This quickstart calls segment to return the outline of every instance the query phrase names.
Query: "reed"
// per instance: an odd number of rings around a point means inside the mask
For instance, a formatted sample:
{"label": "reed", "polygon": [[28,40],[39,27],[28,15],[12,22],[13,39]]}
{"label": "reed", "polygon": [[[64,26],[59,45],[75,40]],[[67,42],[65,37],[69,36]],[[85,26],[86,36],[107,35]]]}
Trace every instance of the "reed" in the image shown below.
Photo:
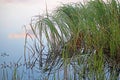
{"label": "reed", "polygon": [[[39,69],[46,73],[48,73],[48,76],[55,72],[59,71],[59,69],[64,68],[63,70],[65,75],[63,80],[67,80],[72,78],[68,76],[70,75],[68,71],[71,67],[72,66],[74,77],[73,79],[80,79],[89,80],[87,79],[94,80],[92,79],[98,80],[111,79],[115,79],[119,78],[120,62],[120,36],[119,38],[120,32],[120,4],[117,0],[113,0],[105,2],[101,0],[97,0],[93,1],[92,0],[86,4],[77,3],[67,4],[63,5],[59,7],[51,14],[47,13],[47,15],[43,16],[40,15],[35,18],[35,21],[32,21],[30,25],[32,30],[35,37],[31,39],[35,42],[33,42],[32,46],[28,46],[27,49],[31,50],[33,62],[36,63],[38,60],[40,68]],[[106,76],[109,72],[112,75],[108,78]],[[110,69],[110,72],[109,70],[106,74],[106,71]],[[56,80],[56,78],[53,79]]]}

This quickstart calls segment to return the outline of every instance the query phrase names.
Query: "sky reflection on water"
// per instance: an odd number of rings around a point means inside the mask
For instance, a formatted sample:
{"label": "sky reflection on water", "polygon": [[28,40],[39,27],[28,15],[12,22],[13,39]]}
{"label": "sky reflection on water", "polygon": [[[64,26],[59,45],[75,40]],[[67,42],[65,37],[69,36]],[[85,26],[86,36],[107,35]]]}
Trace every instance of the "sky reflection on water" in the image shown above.
{"label": "sky reflection on water", "polygon": [[[25,38],[24,30],[25,32],[24,27],[24,25],[28,25],[30,22],[31,18],[35,16],[36,15],[45,13],[45,0],[19,0],[21,1],[17,0],[1,0],[0,3],[0,12],[1,10],[0,17],[0,53],[4,53],[4,52],[11,55],[14,60],[16,56],[21,56],[23,55],[24,43],[24,36]],[[50,11],[60,4],[63,3],[74,2],[81,1],[79,0],[63,0],[65,1],[59,0],[50,0],[48,1],[46,0],[48,8],[49,12]],[[4,62],[3,61],[3,58],[0,58],[0,63]],[[13,57],[14,55],[14,58]]]}
{"label": "sky reflection on water", "polygon": [[[0,0],[0,64],[3,64],[6,63],[6,64],[15,63],[19,60],[20,57],[22,57],[19,63],[22,63],[24,60],[24,40],[25,34],[24,25],[28,25],[30,22],[31,18],[35,16],[36,15],[45,13],[46,6],[45,4],[45,0]],[[50,0],[46,0],[48,8],[48,11],[50,11],[56,8],[56,6],[57,6],[62,3],[73,2],[81,1],[79,0]],[[0,69],[0,79],[1,80],[2,76],[1,78],[2,75],[1,75],[3,71]],[[12,73],[10,72],[14,69],[8,69],[9,73]],[[22,69],[19,70],[25,69],[22,67],[21,67]],[[35,76],[39,76],[39,73],[38,75]],[[22,71],[18,72],[21,73],[21,72]],[[9,78],[11,77],[9,76],[8,76]],[[1,68],[1,65],[0,66],[0,67]],[[82,1],[84,0],[81,0]],[[29,71],[28,72],[29,74]]]}

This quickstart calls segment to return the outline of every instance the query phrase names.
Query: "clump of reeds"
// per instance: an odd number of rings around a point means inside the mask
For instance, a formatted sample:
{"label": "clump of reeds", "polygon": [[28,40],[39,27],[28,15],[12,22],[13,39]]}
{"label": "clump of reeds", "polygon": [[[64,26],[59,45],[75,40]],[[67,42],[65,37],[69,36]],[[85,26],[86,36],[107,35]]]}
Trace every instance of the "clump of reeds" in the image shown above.
{"label": "clump of reeds", "polygon": [[[72,66],[72,68],[74,71],[74,79],[96,79],[106,79],[106,72],[104,72],[110,68],[110,71],[111,77],[110,75],[108,79],[112,79],[111,76],[116,80],[119,76],[120,66],[120,15],[120,4],[118,1],[114,0],[109,1],[105,2],[101,0],[94,0],[96,1],[91,1],[86,4],[85,5],[80,3],[66,4],[62,6],[57,8],[58,9],[53,12],[53,14],[49,14],[49,13],[45,16],[38,16],[34,23],[31,23],[30,25],[34,35],[35,36],[33,41],[35,41],[33,45],[28,48],[32,54],[32,58],[36,63],[38,60],[41,69],[45,72],[49,71],[48,72],[49,76],[52,71],[57,70],[64,66],[64,70],[65,78],[67,80],[68,78],[68,68]],[[108,67],[106,70],[106,66]]]}

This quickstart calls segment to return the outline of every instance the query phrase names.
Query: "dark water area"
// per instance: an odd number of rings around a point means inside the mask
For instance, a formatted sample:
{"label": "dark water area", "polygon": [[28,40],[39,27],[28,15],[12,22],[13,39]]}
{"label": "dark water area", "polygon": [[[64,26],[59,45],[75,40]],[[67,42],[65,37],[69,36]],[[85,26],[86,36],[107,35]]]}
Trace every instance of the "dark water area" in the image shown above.
{"label": "dark water area", "polygon": [[[64,74],[62,69],[58,71],[60,72],[58,73],[54,73],[50,74],[49,79],[48,78],[48,73],[45,73],[39,69],[39,67],[36,63],[35,66],[31,68],[31,65],[33,64],[26,63],[24,62],[23,57],[18,58],[20,59],[14,59],[12,62],[10,58],[10,60],[8,60],[9,58],[10,57],[6,55],[8,54],[4,54],[4,55],[3,57],[3,54],[2,54],[1,59],[3,59],[2,56],[3,58],[4,56],[4,60],[5,61],[1,62],[0,67],[0,80],[46,80],[46,79],[50,80],[54,80],[55,77],[56,79],[59,73],[59,76],[60,80],[64,80],[63,79]],[[6,62],[5,60],[6,58]]]}
{"label": "dark water area", "polygon": [[[30,65],[31,67],[32,63],[25,62],[24,49],[24,44],[25,46],[24,39],[10,39],[9,42],[6,40],[7,41],[5,45],[5,43],[1,43],[0,48],[0,80],[19,80],[17,79],[21,80],[45,80],[45,75],[47,79],[47,74],[43,73],[44,72],[40,70],[38,64],[36,63],[34,67],[31,68]],[[54,76],[54,74],[51,74],[49,78],[49,80],[53,80]],[[63,76],[63,71],[62,70],[60,71],[59,72],[61,79]],[[15,77],[16,79],[14,79]]]}
{"label": "dark water area", "polygon": [[[1,43],[0,48],[0,80],[18,80],[18,79],[21,80],[46,80],[48,78],[48,73],[49,72],[45,73],[40,69],[39,68],[39,63],[36,63],[34,67],[31,68],[30,66],[33,64],[28,62],[27,63],[25,62],[24,55],[24,39],[20,39],[22,40],[10,40],[10,43],[5,43],[7,44]],[[54,71],[51,75],[50,73],[49,80],[54,80],[54,78],[58,79],[59,76],[60,80],[63,80],[64,78],[64,67],[62,67],[62,68],[54,73]],[[71,77],[72,80],[74,80],[74,70],[72,66],[68,66],[68,72],[70,77],[69,78]],[[106,76],[109,76],[109,73],[107,73]],[[80,70],[78,67],[78,71]],[[16,79],[12,79],[15,78],[16,78]],[[75,79],[78,80],[79,80],[79,79]],[[85,79],[88,80],[90,79]],[[78,76],[76,77],[78,78]],[[46,79],[45,78],[46,76]]]}
{"label": "dark water area", "polygon": [[[10,39],[8,43],[7,41],[6,44],[2,43],[0,43],[1,44],[0,47],[0,80],[28,80],[52,80],[56,79],[57,80],[59,77],[59,80],[64,80],[64,66],[63,66],[59,69],[56,71],[53,70],[49,76],[49,79],[48,78],[48,73],[50,72],[45,72],[39,67],[39,63],[37,62],[33,65],[32,60],[30,63],[29,61],[25,62],[24,49],[25,42],[24,39]],[[76,64],[75,66],[71,65],[72,64],[76,62],[73,61],[73,63],[71,62],[68,66],[68,70],[67,68],[68,74],[69,79],[68,80],[77,80],[81,79],[77,74],[75,79],[74,78],[74,70],[75,72],[74,68],[76,68],[76,72],[82,71],[83,68],[87,66],[83,64],[79,65]],[[110,72],[109,73],[109,68],[105,67],[107,68],[104,69],[106,74],[105,77],[106,75],[107,80],[109,80]],[[29,56],[31,55],[28,54],[26,55],[28,60],[29,60]],[[83,60],[88,58],[89,57],[84,57],[84,59]],[[86,79],[84,80],[89,80],[86,76]],[[46,52],[46,48],[47,49],[46,47],[44,52]],[[53,68],[53,69],[57,67],[57,66]],[[78,58],[73,58],[76,59]],[[119,77],[120,79],[120,74]],[[87,56],[87,54],[85,55]],[[32,65],[33,67],[31,67]],[[120,80],[119,78],[118,80]]]}

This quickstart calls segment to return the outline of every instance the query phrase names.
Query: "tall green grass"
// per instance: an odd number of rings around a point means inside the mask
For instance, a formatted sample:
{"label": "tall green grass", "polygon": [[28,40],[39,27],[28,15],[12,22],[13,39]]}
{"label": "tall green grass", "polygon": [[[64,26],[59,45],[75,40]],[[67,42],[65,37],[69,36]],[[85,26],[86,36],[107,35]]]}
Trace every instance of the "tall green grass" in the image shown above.
{"label": "tall green grass", "polygon": [[[105,2],[101,0],[97,0],[93,1],[92,0],[87,3],[88,4],[75,3],[69,4],[65,4],[59,7],[51,14],[47,13],[47,15],[43,16],[39,15],[30,25],[32,30],[35,37],[33,39],[34,43],[27,47],[27,49],[31,50],[32,55],[31,60],[32,58],[35,63],[38,61],[40,66],[40,70],[47,73],[48,71],[48,76],[55,72],[59,71],[59,69],[63,68],[64,74],[64,80],[68,80],[71,79],[69,72],[71,72],[71,65],[72,67],[74,76],[74,80],[78,79],[82,79],[87,80],[87,79],[94,80],[99,80],[112,79],[116,79],[119,77],[120,61],[120,9],[120,3],[116,0],[112,0]],[[110,76],[105,76],[110,72]],[[56,80],[55,76],[53,80]],[[110,69],[107,73],[105,72]]]}

